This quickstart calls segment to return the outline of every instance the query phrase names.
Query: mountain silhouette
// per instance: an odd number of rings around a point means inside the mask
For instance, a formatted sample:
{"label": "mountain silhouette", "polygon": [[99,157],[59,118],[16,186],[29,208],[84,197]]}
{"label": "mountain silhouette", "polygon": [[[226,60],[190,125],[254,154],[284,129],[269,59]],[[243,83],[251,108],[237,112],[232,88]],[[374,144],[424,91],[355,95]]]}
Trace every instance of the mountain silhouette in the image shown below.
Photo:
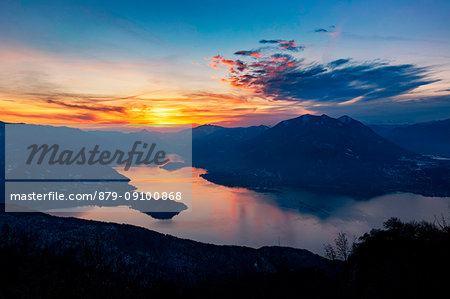
{"label": "mountain silhouette", "polygon": [[[194,154],[201,147],[201,154],[194,155],[194,166],[203,167],[209,171],[204,177],[214,182],[226,185],[265,189],[283,186],[291,186],[317,189],[325,191],[362,195],[371,195],[394,191],[410,191],[420,185],[421,190],[415,192],[424,193],[423,189],[433,185],[436,190],[449,188],[424,182],[433,179],[434,172],[429,169],[436,169],[436,162],[409,151],[385,139],[360,122],[347,116],[343,116],[337,119],[326,115],[316,116],[307,114],[295,118],[283,121],[271,128],[255,129],[260,127],[230,129],[224,128],[220,129],[216,128],[208,134],[196,136],[196,131],[193,132],[193,144]],[[420,180],[418,173],[424,175]],[[239,137],[232,137],[236,133]],[[424,168],[428,171],[425,175]]]}
{"label": "mountain silhouette", "polygon": [[229,166],[229,163],[237,162],[235,155],[238,151],[237,145],[238,146],[270,129],[266,126],[239,127],[235,128],[227,128],[211,125],[203,125],[193,129],[192,132],[192,158],[196,163],[197,167],[210,169],[211,168],[220,168]]}
{"label": "mountain silhouette", "polygon": [[440,120],[404,126],[371,126],[377,133],[396,144],[410,150],[421,154],[434,155],[450,158],[450,119]]}

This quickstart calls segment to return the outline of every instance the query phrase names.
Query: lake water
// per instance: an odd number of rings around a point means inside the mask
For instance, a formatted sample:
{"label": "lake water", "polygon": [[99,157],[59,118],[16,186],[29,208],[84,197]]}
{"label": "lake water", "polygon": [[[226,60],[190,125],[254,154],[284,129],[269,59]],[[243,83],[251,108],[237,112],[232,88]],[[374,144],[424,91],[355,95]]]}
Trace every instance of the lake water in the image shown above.
{"label": "lake water", "polygon": [[[339,231],[346,232],[350,237],[359,236],[373,228],[381,228],[384,221],[391,217],[397,217],[404,221],[417,220],[433,221],[436,216],[449,214],[450,198],[425,197],[419,195],[404,193],[389,194],[364,201],[357,201],[349,197],[340,196],[322,195],[300,190],[284,189],[276,193],[260,193],[241,188],[231,188],[217,185],[207,181],[199,176],[204,170],[192,168],[193,180],[192,190],[193,196],[191,211],[183,212],[169,220],[157,220],[143,213],[124,207],[93,207],[84,212],[56,214],[62,216],[74,216],[79,218],[136,225],[167,234],[208,243],[251,246],[256,248],[268,245],[280,245],[307,249],[319,254],[323,254],[323,244],[332,241]],[[131,183],[133,186],[133,170],[125,174],[132,179]],[[150,171],[167,171],[160,169],[154,169]],[[143,188],[141,180],[139,189]]]}

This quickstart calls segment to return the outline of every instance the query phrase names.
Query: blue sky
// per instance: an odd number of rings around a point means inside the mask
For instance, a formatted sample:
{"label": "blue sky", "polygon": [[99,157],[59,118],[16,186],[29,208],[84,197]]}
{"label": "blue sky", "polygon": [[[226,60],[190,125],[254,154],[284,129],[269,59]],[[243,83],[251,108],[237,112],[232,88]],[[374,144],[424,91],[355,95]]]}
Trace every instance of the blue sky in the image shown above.
{"label": "blue sky", "polygon": [[[69,120],[68,103],[77,111],[75,121],[112,121],[119,118],[130,121],[151,119],[161,121],[179,118],[184,122],[215,123],[226,125],[272,124],[277,121],[303,112],[326,113],[334,116],[348,114],[367,122],[387,123],[424,121],[450,117],[450,1],[440,1],[182,1],[4,1],[0,3],[0,63],[0,105],[9,107],[3,118],[11,120],[36,119],[37,111],[54,118],[55,110]],[[327,64],[337,59],[350,58],[354,64],[381,62],[391,65],[411,65],[417,68],[425,68],[422,74],[428,78],[412,89],[401,89],[402,92],[372,101],[348,98],[338,103],[331,103],[321,98],[311,99],[311,85],[307,98],[299,91],[271,89],[266,85],[249,85],[245,90],[230,85],[228,78],[234,76],[227,67],[209,68],[206,58],[220,55],[225,59],[234,60],[239,59],[233,53],[240,50],[256,50],[263,46],[257,42],[263,39],[291,41],[306,48],[292,56],[303,64],[301,68]],[[101,116],[100,110],[111,111],[111,106],[125,107],[114,116]],[[358,82],[369,88],[372,83],[357,79],[341,83],[354,87]],[[375,82],[378,89],[386,88],[381,84],[395,77],[389,76]],[[288,69],[290,77],[303,71]],[[278,49],[263,49],[271,55]],[[286,72],[276,77],[286,79]],[[316,81],[321,83],[322,77],[315,77]],[[333,84],[317,88],[330,88]],[[411,73],[399,80],[408,79]],[[315,31],[323,29],[329,33]],[[326,97],[333,96],[332,90]]]}

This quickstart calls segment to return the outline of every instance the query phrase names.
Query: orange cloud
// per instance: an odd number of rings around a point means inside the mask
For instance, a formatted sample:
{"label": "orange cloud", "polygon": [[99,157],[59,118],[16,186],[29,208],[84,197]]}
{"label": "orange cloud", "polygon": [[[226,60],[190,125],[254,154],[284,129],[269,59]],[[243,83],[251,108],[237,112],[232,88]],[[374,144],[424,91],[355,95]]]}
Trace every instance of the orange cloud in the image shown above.
{"label": "orange cloud", "polygon": [[233,54],[237,55],[250,56],[255,58],[259,58],[263,55],[257,50],[252,50],[250,51],[238,51]]}
{"label": "orange cloud", "polygon": [[[116,123],[139,124],[212,124],[235,125],[260,124],[267,120],[277,117],[281,119],[296,112],[303,113],[302,107],[284,109],[283,103],[271,103],[246,90],[230,91],[229,87],[219,83],[211,82],[209,74],[205,79],[192,75],[188,72],[171,71],[160,76],[160,69],[165,70],[166,65],[159,65],[160,62],[138,61],[109,62],[105,60],[85,59],[77,57],[65,57],[32,49],[27,49],[17,46],[0,45],[0,121],[42,124],[112,124]],[[237,74],[246,68],[249,63],[240,60],[226,59],[218,55],[209,58],[211,67],[223,67],[232,72]],[[254,52],[244,56],[254,59],[260,59],[259,53]],[[197,75],[204,72],[192,66]]]}
{"label": "orange cloud", "polygon": [[[187,94],[174,98],[147,98],[143,96],[136,97],[132,96],[113,100],[116,106],[110,106],[103,102],[97,103],[84,100],[77,102],[72,99],[60,100],[32,100],[26,99],[20,100],[17,96],[13,99],[5,100],[0,97],[0,104],[2,108],[0,112],[0,120],[7,122],[20,122],[42,124],[99,124],[103,123],[116,124],[120,123],[137,124],[203,124],[207,123],[232,126],[241,125],[255,125],[263,123],[268,124],[273,119],[279,120],[305,112],[301,106],[295,107],[286,103],[277,102],[269,103],[264,99],[242,94],[222,94],[207,92],[199,92]],[[3,105],[9,107],[3,110]],[[120,110],[115,108],[120,106]]]}
{"label": "orange cloud", "polygon": [[245,69],[246,65],[245,63],[239,60],[231,60],[223,58],[221,55],[216,55],[216,56],[204,58],[209,59],[213,61],[207,65],[210,66],[214,68],[218,68],[219,66],[220,65],[227,66],[230,72],[243,71],[241,70]]}

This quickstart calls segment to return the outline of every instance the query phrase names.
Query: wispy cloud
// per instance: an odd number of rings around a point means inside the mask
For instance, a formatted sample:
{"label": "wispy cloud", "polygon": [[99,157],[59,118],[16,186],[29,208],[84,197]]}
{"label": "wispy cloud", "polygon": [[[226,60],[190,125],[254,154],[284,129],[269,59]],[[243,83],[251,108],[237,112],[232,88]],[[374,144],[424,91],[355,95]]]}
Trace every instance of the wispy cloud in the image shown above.
{"label": "wispy cloud", "polygon": [[204,58],[208,60],[213,60],[207,65],[217,69],[221,64],[228,67],[230,72],[234,73],[238,71],[242,71],[246,68],[246,64],[243,61],[239,60],[225,59],[223,56],[219,55],[215,55],[217,56],[210,57]]}
{"label": "wispy cloud", "polygon": [[[249,57],[255,58],[252,61],[248,62],[238,59],[227,59],[220,55],[204,58],[212,61],[207,65],[216,69],[224,65],[230,72],[235,74],[246,71],[248,69],[260,67],[266,57],[271,56],[274,62],[280,62],[290,55],[283,56],[283,54],[273,53],[276,52],[283,51],[287,53],[290,51],[297,52],[305,49],[305,46],[299,45],[293,40],[288,41],[279,39],[275,40],[266,40],[264,39],[259,41],[259,43],[273,45],[266,47],[262,47],[255,50],[243,50],[237,51],[233,54],[244,57],[242,58]],[[267,62],[265,67],[268,67]]]}
{"label": "wispy cloud", "polygon": [[35,122],[47,124],[54,123],[62,123],[95,122],[101,122],[101,120],[96,114],[92,113],[60,113],[55,117],[54,113],[40,112],[20,112],[8,110],[5,110],[1,112],[2,121],[17,122]]}
{"label": "wispy cloud", "polygon": [[241,50],[243,51],[238,51],[233,54],[237,55],[250,56],[257,58],[260,58],[261,56],[261,54],[259,50]]}
{"label": "wispy cloud", "polygon": [[336,25],[331,25],[333,26],[329,26],[327,29],[323,28],[318,28],[314,30],[314,32],[319,33],[325,34],[330,36],[333,37],[339,36],[341,32],[340,28],[335,26]]}
{"label": "wispy cloud", "polygon": [[288,40],[290,41],[284,40],[268,40],[262,39],[264,40],[260,40],[259,43],[264,44],[276,44],[281,48],[286,50],[295,51],[299,51],[304,50],[304,46],[298,45],[296,44],[294,40]]}
{"label": "wispy cloud", "polygon": [[[386,62],[375,61],[357,62],[349,58],[336,60],[326,64],[315,62],[306,62],[301,58],[282,52],[281,53],[267,54],[247,62],[239,60],[226,59],[219,55],[218,64],[225,64],[231,66],[229,75],[222,80],[233,86],[250,89],[258,95],[275,100],[282,100],[319,103],[344,103],[351,104],[361,101],[372,101],[394,97],[406,94],[421,86],[438,81],[429,77],[430,68],[409,64],[393,64]],[[277,41],[268,41],[264,40],[264,43],[276,43]]]}
{"label": "wispy cloud", "polygon": [[117,112],[121,113],[125,112],[125,108],[124,107],[112,106],[108,106],[91,103],[81,104],[77,104],[66,102],[65,101],[48,99],[47,103],[65,107],[69,108],[85,110],[93,111],[110,112]]}

